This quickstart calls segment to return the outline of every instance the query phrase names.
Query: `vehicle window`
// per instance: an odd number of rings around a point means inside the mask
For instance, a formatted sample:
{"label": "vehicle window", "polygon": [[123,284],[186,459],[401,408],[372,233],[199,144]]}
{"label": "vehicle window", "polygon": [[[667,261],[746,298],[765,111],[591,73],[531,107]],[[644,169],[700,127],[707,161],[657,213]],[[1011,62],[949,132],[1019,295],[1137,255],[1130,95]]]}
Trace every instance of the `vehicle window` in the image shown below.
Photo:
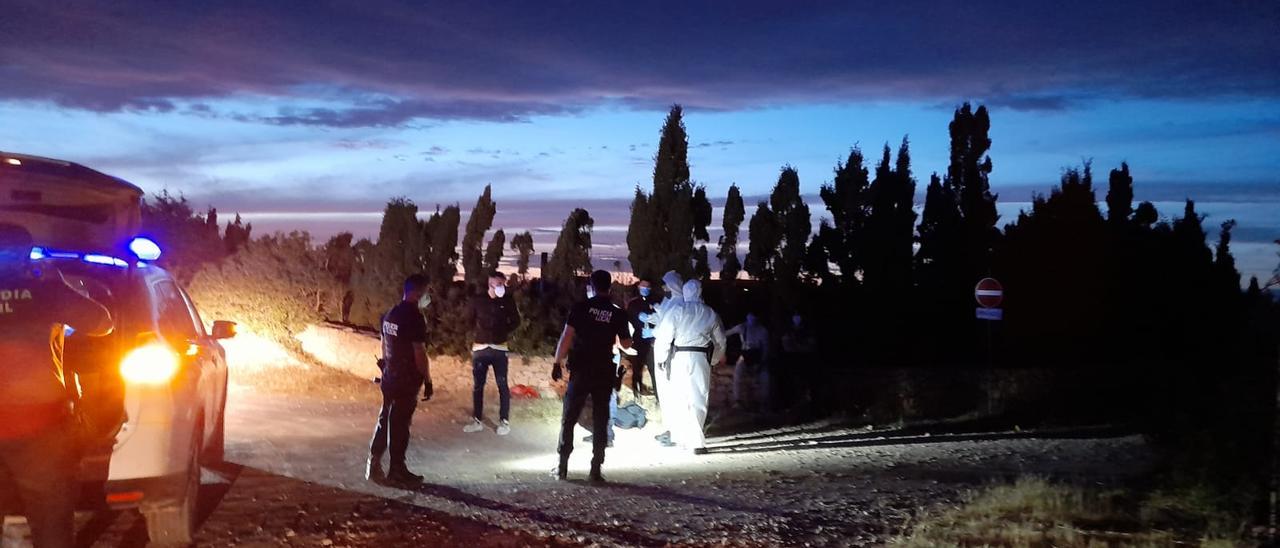
{"label": "vehicle window", "polygon": [[194,321],[194,325],[199,335],[203,337],[207,334],[206,327],[201,317],[192,300],[185,290],[181,290],[185,301],[187,305],[188,312],[190,316]]}
{"label": "vehicle window", "polygon": [[198,340],[199,336],[185,300],[176,284],[170,281],[164,281],[155,285],[158,301],[160,327],[162,334],[170,342]]}

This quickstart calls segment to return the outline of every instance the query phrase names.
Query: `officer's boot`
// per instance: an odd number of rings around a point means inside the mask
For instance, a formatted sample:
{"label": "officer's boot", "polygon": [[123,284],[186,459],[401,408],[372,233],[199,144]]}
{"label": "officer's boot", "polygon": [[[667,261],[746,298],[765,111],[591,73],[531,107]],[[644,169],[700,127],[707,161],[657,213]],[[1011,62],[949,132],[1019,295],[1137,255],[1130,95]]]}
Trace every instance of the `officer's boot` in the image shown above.
{"label": "officer's boot", "polygon": [[366,480],[376,483],[383,483],[387,480],[381,464],[381,457],[371,455],[367,463],[365,476]]}
{"label": "officer's boot", "polygon": [[601,465],[597,463],[593,463],[590,470],[589,479],[590,483],[605,483],[606,479],[602,476],[601,469]]}
{"label": "officer's boot", "polygon": [[424,481],[424,477],[413,473],[408,470],[406,466],[402,463],[397,464],[393,463],[390,467],[389,473],[387,475],[387,479],[392,482],[399,484],[404,484],[415,485],[420,484]]}
{"label": "officer's boot", "polygon": [[561,458],[557,467],[553,470],[553,474],[556,479],[562,481],[567,480],[568,461],[565,458]]}

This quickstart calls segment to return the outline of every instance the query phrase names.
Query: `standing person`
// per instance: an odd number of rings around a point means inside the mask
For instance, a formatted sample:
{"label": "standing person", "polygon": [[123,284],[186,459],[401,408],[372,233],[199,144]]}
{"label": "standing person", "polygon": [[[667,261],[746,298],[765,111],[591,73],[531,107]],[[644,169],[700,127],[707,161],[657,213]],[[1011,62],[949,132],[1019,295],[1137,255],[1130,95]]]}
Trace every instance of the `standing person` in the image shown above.
{"label": "standing person", "polygon": [[780,384],[779,397],[783,406],[812,400],[815,387],[812,381],[816,377],[812,372],[817,368],[818,350],[816,336],[803,316],[798,312],[792,315],[790,326],[784,332],[781,341],[785,371],[776,371],[773,377]]}
{"label": "standing person", "polygon": [[[429,400],[434,393],[426,350],[427,328],[422,312],[431,303],[427,290],[427,279],[420,274],[408,276],[404,283],[402,301],[390,309],[382,318],[381,331],[383,358],[380,362],[383,372],[381,385],[383,401],[370,448],[370,455],[366,471],[366,479],[376,482],[390,481],[396,483],[417,484],[424,478],[409,471],[406,465],[406,453],[409,442],[411,421],[417,406],[417,392],[422,388],[424,401]],[[388,471],[384,473],[381,460],[389,445],[390,459]]]}
{"label": "standing person", "polygon": [[769,356],[770,344],[768,331],[759,320],[758,316],[753,312],[749,312],[746,317],[745,322],[732,328],[725,333],[726,337],[738,336],[741,340],[742,346],[742,351],[734,369],[733,392],[732,397],[734,407],[742,407],[744,403],[744,389],[743,385],[748,377],[754,377],[762,379],[762,391],[767,394],[770,380],[764,366]]}
{"label": "standing person", "polygon": [[592,273],[587,290],[588,299],[575,305],[570,313],[557,347],[552,373],[553,380],[559,381],[563,375],[562,365],[567,361],[570,377],[568,389],[565,395],[558,449],[559,464],[555,472],[557,479],[567,479],[568,460],[573,448],[573,433],[578,418],[588,398],[592,401],[592,436],[593,454],[589,479],[593,482],[604,482],[601,471],[608,442],[609,404],[617,378],[613,358],[613,349],[616,344],[625,349],[632,344],[626,312],[609,300],[610,274],[602,269]]}
{"label": "standing person", "polygon": [[472,347],[473,385],[473,420],[464,427],[464,432],[473,433],[484,430],[483,419],[484,390],[489,369],[492,368],[500,399],[500,415],[496,433],[501,436],[509,435],[510,394],[508,380],[508,369],[509,365],[507,340],[520,323],[520,317],[513,297],[507,293],[506,276],[495,270],[489,274],[486,294],[478,296],[472,301],[472,311],[474,319],[474,343]]}
{"label": "standing person", "polygon": [[29,264],[33,238],[24,227],[0,223],[0,491],[15,493],[29,522],[36,548],[70,548],[74,539],[74,509],[79,490],[75,475],[80,461],[75,446],[71,402],[63,368],[64,325],[86,336],[106,336],[114,329],[109,312],[81,290],[72,288],[57,269],[38,271]]}
{"label": "standing person", "polygon": [[671,441],[698,454],[705,454],[705,436],[703,430],[707,413],[712,364],[720,364],[724,361],[726,339],[720,318],[711,307],[701,301],[702,288],[699,280],[690,280],[682,287],[683,305],[663,315],[655,334],[655,358],[668,363],[671,372],[669,393],[675,393],[676,406],[663,405],[664,417],[674,417],[669,423],[672,435]]}
{"label": "standing person", "polygon": [[[668,271],[663,277],[665,298],[655,307],[654,313],[648,315],[645,324],[655,331],[662,316],[679,307],[684,303],[682,295],[684,282],[678,273],[674,271]],[[670,375],[670,370],[665,360],[658,360],[656,350],[651,350],[651,354],[654,358],[655,368],[654,382],[660,410],[664,410],[669,402],[673,408],[680,406],[673,398],[677,397],[666,389]],[[664,446],[675,446],[671,439],[671,431],[665,411],[663,411],[663,423],[667,430],[654,438]]]}
{"label": "standing person", "polygon": [[[632,349],[635,353],[622,356],[631,371],[632,378],[631,387],[635,395],[648,396],[654,394],[656,372],[652,353],[653,339],[653,327],[646,322],[655,312],[655,306],[660,302],[653,293],[652,282],[648,280],[640,280],[637,285],[638,295],[627,302],[626,309],[633,331],[636,335]],[[644,375],[647,368],[650,381],[648,386],[644,385]]]}

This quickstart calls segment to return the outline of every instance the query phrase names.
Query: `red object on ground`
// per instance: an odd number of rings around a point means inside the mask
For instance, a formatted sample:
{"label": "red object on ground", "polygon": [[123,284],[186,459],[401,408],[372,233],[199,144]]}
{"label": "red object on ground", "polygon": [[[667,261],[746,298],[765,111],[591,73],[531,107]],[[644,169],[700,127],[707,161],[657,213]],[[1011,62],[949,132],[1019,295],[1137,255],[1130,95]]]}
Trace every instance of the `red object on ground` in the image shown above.
{"label": "red object on ground", "polygon": [[979,305],[985,308],[994,308],[999,307],[1003,299],[1003,288],[999,281],[993,278],[985,278],[980,280],[975,288],[975,296]]}
{"label": "red object on ground", "polygon": [[510,388],[511,396],[515,398],[538,399],[540,395],[536,388],[526,385],[518,384]]}

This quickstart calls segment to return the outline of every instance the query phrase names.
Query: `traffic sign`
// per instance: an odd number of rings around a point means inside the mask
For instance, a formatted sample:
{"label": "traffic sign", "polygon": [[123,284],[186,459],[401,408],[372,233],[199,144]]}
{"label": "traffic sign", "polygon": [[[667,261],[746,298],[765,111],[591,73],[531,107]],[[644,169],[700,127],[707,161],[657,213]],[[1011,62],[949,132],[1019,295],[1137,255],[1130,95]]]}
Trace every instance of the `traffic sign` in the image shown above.
{"label": "traffic sign", "polygon": [[979,308],[975,310],[977,319],[993,321],[998,321],[1003,319],[1003,310],[999,308]]}
{"label": "traffic sign", "polygon": [[975,296],[979,305],[984,308],[995,308],[999,307],[1003,299],[1003,288],[1001,284],[993,278],[985,278],[980,280],[975,288]]}

